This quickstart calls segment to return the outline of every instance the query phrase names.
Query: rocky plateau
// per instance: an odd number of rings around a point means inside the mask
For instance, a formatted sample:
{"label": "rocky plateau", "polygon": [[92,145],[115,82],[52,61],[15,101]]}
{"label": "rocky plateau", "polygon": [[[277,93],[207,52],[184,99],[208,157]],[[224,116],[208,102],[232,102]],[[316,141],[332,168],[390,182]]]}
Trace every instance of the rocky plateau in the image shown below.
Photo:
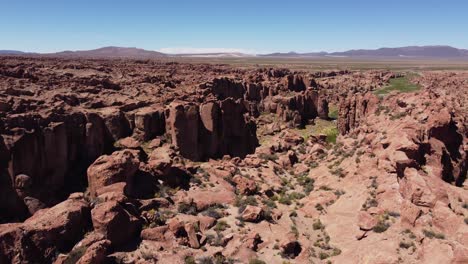
{"label": "rocky plateau", "polygon": [[[121,59],[32,58],[0,57],[0,263],[217,263],[468,263],[468,187],[466,182],[468,147],[468,71],[421,71],[414,73],[368,70],[296,71],[284,68],[253,68],[228,65]],[[415,91],[378,93],[393,81],[406,77],[419,88]]]}

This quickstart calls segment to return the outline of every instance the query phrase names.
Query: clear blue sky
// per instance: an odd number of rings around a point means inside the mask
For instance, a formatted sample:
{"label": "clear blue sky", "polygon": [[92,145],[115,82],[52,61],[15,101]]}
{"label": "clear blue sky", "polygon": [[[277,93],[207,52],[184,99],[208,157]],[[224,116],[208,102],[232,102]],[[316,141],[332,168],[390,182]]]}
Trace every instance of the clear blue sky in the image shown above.
{"label": "clear blue sky", "polygon": [[172,0],[168,1],[72,0],[0,0],[0,49],[10,49],[40,52],[89,49],[105,46],[122,46],[169,51],[184,48],[230,48],[253,52],[294,51],[302,52],[311,51],[337,51],[358,48],[392,47],[410,45],[427,45],[446,44],[461,48],[468,48],[468,1],[464,0],[397,0],[393,1],[367,0],[317,0],[283,0],[279,1],[231,0]]}

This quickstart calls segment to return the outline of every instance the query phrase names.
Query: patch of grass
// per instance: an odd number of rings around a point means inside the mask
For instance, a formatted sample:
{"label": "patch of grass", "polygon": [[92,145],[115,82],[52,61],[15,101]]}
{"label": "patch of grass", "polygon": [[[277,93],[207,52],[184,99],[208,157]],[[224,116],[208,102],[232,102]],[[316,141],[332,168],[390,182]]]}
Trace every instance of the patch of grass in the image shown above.
{"label": "patch of grass", "polygon": [[380,95],[385,95],[393,91],[397,91],[405,93],[412,92],[416,91],[420,89],[420,86],[411,82],[410,78],[411,79],[413,75],[407,75],[407,76],[390,79],[389,83],[390,84],[376,91],[375,90],[375,94]]}
{"label": "patch of grass", "polygon": [[338,129],[337,127],[333,127],[328,129],[325,131],[326,137],[327,135],[326,141],[329,143],[336,143],[336,141],[338,134]]}
{"label": "patch of grass", "polygon": [[330,105],[329,108],[329,112],[328,117],[333,120],[339,119],[338,118],[338,113],[339,115],[338,108],[336,105]]}

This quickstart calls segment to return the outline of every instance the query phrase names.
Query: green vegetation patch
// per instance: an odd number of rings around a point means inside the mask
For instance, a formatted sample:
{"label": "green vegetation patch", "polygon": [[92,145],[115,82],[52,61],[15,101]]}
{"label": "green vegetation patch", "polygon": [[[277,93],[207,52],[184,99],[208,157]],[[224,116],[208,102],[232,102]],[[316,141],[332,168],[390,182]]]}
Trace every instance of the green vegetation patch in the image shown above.
{"label": "green vegetation patch", "polygon": [[339,111],[338,107],[335,105],[331,105],[333,104],[329,105],[329,112],[328,117],[333,120],[334,120],[338,119],[338,115]]}
{"label": "green vegetation patch", "polygon": [[328,143],[336,143],[336,139],[338,135],[338,129],[335,121],[331,120],[327,120],[319,119],[317,118],[314,125],[308,125],[303,129],[295,129],[294,131],[304,138],[306,142],[308,138],[308,137],[312,135],[317,136],[321,134],[327,135],[327,139],[326,139]]}
{"label": "green vegetation patch", "polygon": [[397,91],[405,93],[412,92],[416,91],[420,89],[420,85],[412,83],[411,80],[414,76],[414,74],[409,74],[403,77],[394,78],[390,79],[389,83],[390,84],[376,91],[375,90],[375,94],[380,95],[385,95],[393,91]]}

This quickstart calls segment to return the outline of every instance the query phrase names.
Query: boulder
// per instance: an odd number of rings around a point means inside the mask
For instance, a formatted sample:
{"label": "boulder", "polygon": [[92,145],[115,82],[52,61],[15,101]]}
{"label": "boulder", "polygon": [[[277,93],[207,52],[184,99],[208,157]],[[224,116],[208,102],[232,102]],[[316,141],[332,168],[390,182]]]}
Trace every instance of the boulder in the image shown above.
{"label": "boulder", "polygon": [[86,231],[90,226],[90,209],[88,204],[82,199],[69,199],[50,208],[38,210],[31,218],[20,224],[10,224],[0,225],[0,263],[50,263],[56,256],[60,252],[68,252],[83,236]]}
{"label": "boulder", "polygon": [[109,155],[104,155],[98,158],[87,170],[87,174],[90,194],[96,197],[96,192],[99,188],[119,182],[132,182],[134,176],[138,170],[139,166],[139,161],[130,150],[124,150],[122,151],[117,151]]}
{"label": "boulder", "polygon": [[238,189],[241,194],[248,195],[253,194],[256,192],[257,188],[256,182],[253,180],[246,177],[239,175],[237,175],[233,177],[232,181],[236,184],[236,188]]}
{"label": "boulder", "polygon": [[110,251],[111,243],[109,240],[102,240],[97,242],[90,245],[85,251],[83,255],[76,263],[77,264],[97,264],[106,263],[106,260],[108,252]]}
{"label": "boulder", "polygon": [[358,225],[360,229],[365,231],[372,230],[377,224],[377,219],[365,211],[360,211],[358,215]]}
{"label": "boulder", "polygon": [[257,222],[261,220],[263,216],[263,212],[262,208],[256,206],[248,205],[247,205],[241,215],[242,220],[249,222]]}
{"label": "boulder", "polygon": [[111,241],[113,246],[118,246],[132,241],[137,235],[141,228],[141,224],[138,218],[137,218],[128,211],[120,204],[116,201],[111,201],[98,204],[91,210],[92,221],[95,231],[103,234],[105,238]]}

